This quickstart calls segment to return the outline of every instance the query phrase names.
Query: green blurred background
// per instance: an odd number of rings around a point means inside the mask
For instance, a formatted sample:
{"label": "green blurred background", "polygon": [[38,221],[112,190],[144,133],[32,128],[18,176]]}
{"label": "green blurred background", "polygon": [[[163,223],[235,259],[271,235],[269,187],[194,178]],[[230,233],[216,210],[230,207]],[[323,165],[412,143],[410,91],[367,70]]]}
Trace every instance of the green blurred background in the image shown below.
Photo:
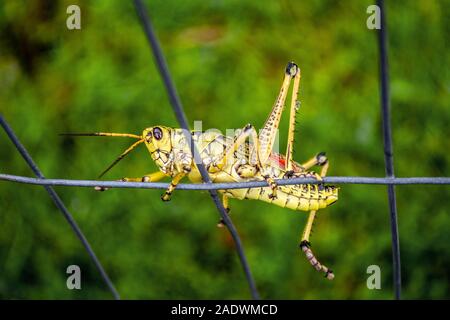
{"label": "green blurred background", "polygon": [[[366,29],[367,8],[374,1],[282,1],[202,0],[180,1],[146,1],[192,127],[193,120],[203,120],[203,128],[239,128],[249,122],[261,128],[277,95],[286,62],[294,59],[302,68],[300,124],[296,142],[296,160],[301,162],[320,151],[327,151],[331,163],[330,176],[384,176],[384,164],[379,105],[378,59],[376,31]],[[0,3],[0,110],[48,178],[93,179],[131,143],[126,139],[90,138],[71,139],[58,136],[61,132],[106,131],[140,133],[143,128],[156,124],[177,125],[131,1],[7,1]],[[160,201],[161,190],[114,189],[100,194],[89,188],[56,188],[85,233],[124,299],[188,298],[251,298],[232,240],[226,230],[215,228],[219,216],[207,192],[176,191],[170,203]],[[297,246],[307,215],[260,202],[231,200],[232,216],[242,238],[257,285],[263,298],[282,299],[379,299],[393,298],[389,216],[385,186],[342,185],[338,204],[320,212],[311,243],[320,260],[335,271],[336,277],[332,283],[313,270]],[[448,1],[390,1],[387,5],[395,167],[397,176],[449,176],[450,163],[448,129],[450,120],[448,62]],[[81,245],[42,187],[0,182],[0,298],[108,299],[112,298]],[[450,298],[449,186],[398,186],[397,190],[404,298]],[[104,178],[113,180],[126,176],[138,176],[156,170],[144,146],[125,159]],[[32,177],[32,173],[2,131],[0,135],[0,172]],[[82,290],[67,290],[65,268],[74,263],[82,269]],[[66,7],[77,3],[81,9],[81,30],[69,31],[66,27]],[[381,266],[382,290],[368,290],[366,284],[368,265]],[[281,127],[281,146],[286,140],[287,117]]]}

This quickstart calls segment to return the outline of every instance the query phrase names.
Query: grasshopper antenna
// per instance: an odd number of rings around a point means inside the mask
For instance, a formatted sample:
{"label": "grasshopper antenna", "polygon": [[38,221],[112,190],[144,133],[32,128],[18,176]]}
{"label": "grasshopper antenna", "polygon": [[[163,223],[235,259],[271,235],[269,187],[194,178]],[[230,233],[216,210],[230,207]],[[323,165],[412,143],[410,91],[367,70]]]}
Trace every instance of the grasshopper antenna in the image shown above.
{"label": "grasshopper antenna", "polygon": [[128,154],[140,144],[144,142],[144,138],[143,140],[142,137],[138,137],[141,139],[133,144],[120,155],[111,165],[100,174],[98,178],[101,178],[105,174],[114,166]]}
{"label": "grasshopper antenna", "polygon": [[126,133],[112,133],[99,132],[95,133],[62,133],[58,135],[63,136],[100,136],[119,137],[129,137],[137,139],[141,139],[143,138],[139,135],[132,134]]}

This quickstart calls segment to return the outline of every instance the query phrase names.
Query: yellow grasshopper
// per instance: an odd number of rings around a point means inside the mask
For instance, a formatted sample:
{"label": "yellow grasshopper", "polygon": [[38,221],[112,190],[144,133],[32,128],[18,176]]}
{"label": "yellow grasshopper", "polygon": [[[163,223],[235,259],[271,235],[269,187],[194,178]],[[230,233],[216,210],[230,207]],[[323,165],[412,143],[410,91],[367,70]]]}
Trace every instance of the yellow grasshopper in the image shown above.
{"label": "yellow grasshopper", "polygon": [[[233,137],[223,135],[218,132],[207,132],[193,131],[188,134],[198,149],[201,159],[213,182],[221,182],[266,181],[269,186],[253,188],[218,190],[223,196],[223,205],[229,211],[229,198],[261,200],[273,204],[295,210],[309,211],[309,216],[301,238],[300,247],[314,268],[325,273],[325,277],[331,280],[334,276],[333,272],[316,259],[310,248],[309,238],[316,214],[318,209],[322,209],[336,202],[338,198],[338,188],[333,186],[325,186],[321,183],[278,186],[275,179],[305,177],[320,180],[326,175],[329,165],[327,158],[323,151],[301,165],[292,160],[296,114],[300,106],[298,95],[301,74],[298,66],[290,61],[285,70],[285,75],[280,92],[271,112],[258,136],[254,127],[249,124]],[[186,176],[193,183],[203,182],[190,150],[190,144],[183,130],[158,125],[144,129],[141,135],[122,133],[75,133],[66,135],[89,136],[131,137],[138,140],[120,155],[100,176],[101,177],[117,163],[141,143],[145,144],[153,160],[159,168],[158,172],[147,174],[139,178],[123,178],[122,181],[156,182],[166,177],[171,177],[171,183],[161,198],[164,202],[169,200],[178,183]],[[293,78],[293,88],[290,109],[289,129],[286,156],[272,152],[289,87]],[[322,166],[320,174],[309,170],[314,166]]]}

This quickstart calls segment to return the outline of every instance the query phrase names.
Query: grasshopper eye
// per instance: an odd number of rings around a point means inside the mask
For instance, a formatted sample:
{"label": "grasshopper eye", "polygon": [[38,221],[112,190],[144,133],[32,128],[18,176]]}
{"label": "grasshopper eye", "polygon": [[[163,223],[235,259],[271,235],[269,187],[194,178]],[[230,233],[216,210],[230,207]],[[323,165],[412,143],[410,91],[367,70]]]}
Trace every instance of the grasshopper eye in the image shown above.
{"label": "grasshopper eye", "polygon": [[153,136],[154,136],[156,140],[161,140],[163,135],[161,128],[157,127],[156,126],[153,130]]}

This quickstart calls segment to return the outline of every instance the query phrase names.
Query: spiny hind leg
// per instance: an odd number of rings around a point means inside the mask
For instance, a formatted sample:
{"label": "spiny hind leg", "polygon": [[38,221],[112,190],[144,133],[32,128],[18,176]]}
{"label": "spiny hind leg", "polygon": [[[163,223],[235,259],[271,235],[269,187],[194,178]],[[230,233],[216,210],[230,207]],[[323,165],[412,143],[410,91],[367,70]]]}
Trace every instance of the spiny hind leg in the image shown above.
{"label": "spiny hind leg", "polygon": [[294,82],[293,87],[291,100],[291,104],[289,117],[289,121],[288,138],[286,152],[286,171],[293,171],[293,148],[295,137],[295,132],[296,118],[297,112],[300,107],[300,102],[298,99],[298,94],[300,85],[301,71],[299,67],[294,64],[295,68]]}
{"label": "spiny hind leg", "polygon": [[334,275],[331,269],[328,268],[324,265],[319,262],[313,253],[310,247],[311,247],[309,239],[314,221],[317,211],[315,210],[310,211],[307,223],[303,232],[300,244],[300,249],[305,253],[306,257],[314,268],[318,271],[321,271],[325,273],[325,277],[330,280],[334,279]]}
{"label": "spiny hind leg", "polygon": [[[263,166],[266,163],[272,152],[284,105],[291,80],[294,79],[294,83],[292,95],[291,108],[291,116],[289,128],[289,133],[287,151],[287,164],[288,168],[292,168],[292,153],[295,127],[295,111],[298,107],[297,99],[300,80],[300,70],[296,64],[290,61],[286,66],[284,80],[277,99],[268,118],[259,134],[260,147],[258,149],[259,158]],[[269,185],[272,191],[268,198],[277,199],[277,185],[273,177],[269,174],[265,172],[262,172],[262,176]]]}
{"label": "spiny hind leg", "polygon": [[[293,62],[289,62],[286,67],[283,83],[281,87],[280,92],[270,114],[258,136],[255,129],[248,124],[241,135],[237,137],[234,144],[226,151],[224,156],[216,167],[219,169],[225,164],[229,157],[229,156],[233,154],[237,147],[244,143],[247,137],[250,136],[253,138],[253,149],[250,153],[250,164],[252,165],[256,164],[266,182],[267,182],[272,190],[272,192],[268,197],[275,199],[276,197],[277,185],[273,178],[267,173],[262,171],[272,151],[284,106],[285,101],[291,80],[295,78],[294,82],[293,103],[295,109],[297,106],[297,98],[300,76],[300,71],[297,65]],[[291,150],[293,148],[288,146]]]}
{"label": "spiny hind leg", "polygon": [[[125,177],[117,181],[128,182],[154,182],[159,181],[165,177],[167,176],[167,175],[160,171],[152,173],[148,174],[147,174],[142,177],[138,178],[131,178]],[[94,189],[97,191],[105,191],[109,189],[104,187],[96,186]]]}
{"label": "spiny hind leg", "polygon": [[299,71],[298,67],[294,62],[289,62],[285,69],[285,73],[284,78],[279,94],[267,119],[262,129],[260,130],[259,135],[260,147],[258,151],[261,162],[264,165],[270,156],[272,151],[280,121],[282,113],[283,112],[286,98],[292,78],[296,77]]}
{"label": "spiny hind leg", "polygon": [[[310,238],[311,233],[317,211],[312,209],[309,214],[307,222],[302,235],[301,241],[299,246],[304,253],[311,264],[317,271],[321,271],[325,273],[325,277],[330,280],[334,279],[334,274],[332,270],[321,264],[315,256],[311,249]],[[329,163],[327,158],[324,152],[317,155],[301,165],[307,170],[316,165],[322,166],[320,174],[316,178],[321,179],[326,176],[329,167]],[[322,184],[319,184],[319,190],[324,187]]]}
{"label": "spiny hind leg", "polygon": [[187,173],[183,172],[178,174],[173,177],[171,182],[169,186],[165,192],[161,197],[162,200],[165,201],[170,201],[172,192],[173,192],[178,184],[181,180],[186,174]]}

